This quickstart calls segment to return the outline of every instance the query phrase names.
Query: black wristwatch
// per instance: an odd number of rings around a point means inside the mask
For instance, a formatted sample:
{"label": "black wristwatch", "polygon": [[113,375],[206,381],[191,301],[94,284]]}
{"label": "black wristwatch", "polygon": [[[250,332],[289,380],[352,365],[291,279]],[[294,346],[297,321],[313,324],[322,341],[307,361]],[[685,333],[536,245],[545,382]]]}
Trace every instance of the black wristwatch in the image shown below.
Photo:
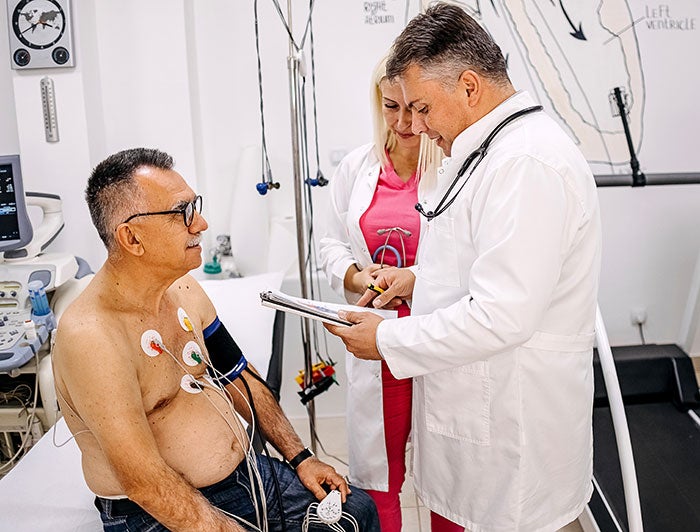
{"label": "black wristwatch", "polygon": [[309,448],[305,448],[300,452],[288,462],[291,467],[295,469],[305,460],[315,455]]}

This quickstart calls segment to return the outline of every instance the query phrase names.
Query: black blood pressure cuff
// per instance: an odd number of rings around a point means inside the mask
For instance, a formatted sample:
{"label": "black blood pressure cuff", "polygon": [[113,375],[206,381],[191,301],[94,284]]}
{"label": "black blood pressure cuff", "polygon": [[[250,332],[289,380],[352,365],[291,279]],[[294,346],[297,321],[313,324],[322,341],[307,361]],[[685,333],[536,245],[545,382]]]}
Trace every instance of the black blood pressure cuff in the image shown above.
{"label": "black blood pressure cuff", "polygon": [[243,371],[247,366],[247,362],[241,350],[217,316],[211,324],[204,329],[203,334],[205,345],[209,354],[212,367],[208,367],[207,370],[212,378],[225,385],[234,381]]}

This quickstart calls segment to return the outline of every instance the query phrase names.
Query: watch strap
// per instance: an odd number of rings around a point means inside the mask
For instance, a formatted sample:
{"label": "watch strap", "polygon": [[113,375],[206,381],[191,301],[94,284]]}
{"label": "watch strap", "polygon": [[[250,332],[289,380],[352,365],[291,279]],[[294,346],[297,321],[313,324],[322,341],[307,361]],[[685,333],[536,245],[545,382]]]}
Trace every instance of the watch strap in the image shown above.
{"label": "watch strap", "polygon": [[315,455],[309,448],[305,448],[300,452],[288,462],[291,467],[295,469],[305,460]]}

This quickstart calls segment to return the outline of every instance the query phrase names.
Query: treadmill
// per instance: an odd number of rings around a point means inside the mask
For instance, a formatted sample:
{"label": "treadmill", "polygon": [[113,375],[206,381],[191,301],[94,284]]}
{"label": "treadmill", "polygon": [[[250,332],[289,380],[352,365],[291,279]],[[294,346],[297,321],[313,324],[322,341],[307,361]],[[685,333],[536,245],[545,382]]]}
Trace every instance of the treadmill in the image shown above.
{"label": "treadmill", "polygon": [[[691,358],[676,344],[610,347],[602,317],[598,308],[596,319],[596,336],[597,348],[594,361],[595,390],[593,416],[594,454],[594,492],[586,513],[600,532],[673,532],[700,531],[700,396]],[[615,102],[629,150],[631,175],[595,175],[597,187],[624,186],[640,187],[652,185],[700,184],[700,173],[646,174],[641,171],[627,119],[627,100],[622,87],[616,87],[610,94],[611,101]]]}
{"label": "treadmill", "polygon": [[[628,426],[635,466],[643,526],[647,532],[673,532],[700,531],[700,398],[692,360],[681,348],[673,344],[660,345],[648,344],[612,348]],[[630,530],[626,509],[619,455],[608,396],[604,382],[600,359],[596,350],[594,365],[595,390],[593,420],[594,442],[594,493],[588,508],[601,532],[626,532]]]}

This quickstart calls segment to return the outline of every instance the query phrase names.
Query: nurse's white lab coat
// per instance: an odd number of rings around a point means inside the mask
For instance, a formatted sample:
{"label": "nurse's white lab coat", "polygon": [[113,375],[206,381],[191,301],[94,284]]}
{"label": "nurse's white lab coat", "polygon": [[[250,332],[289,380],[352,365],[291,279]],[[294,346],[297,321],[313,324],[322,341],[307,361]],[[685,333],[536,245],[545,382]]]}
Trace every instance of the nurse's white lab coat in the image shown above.
{"label": "nurse's white lab coat", "polygon": [[[331,211],[327,224],[326,233],[319,246],[322,266],[332,288],[350,303],[356,303],[360,295],[344,290],[344,276],[350,266],[356,262],[361,269],[373,263],[358,221],[372,202],[381,167],[371,143],[351,151],[340,163],[331,181]],[[349,476],[351,483],[365,489],[388,491],[388,467],[385,442],[382,397],[381,361],[362,361],[346,352],[347,394],[347,417],[349,457]]]}
{"label": "nurse's white lab coat", "polygon": [[[546,114],[539,112],[517,119],[498,134],[487,155],[453,205],[445,213],[427,223],[419,247],[411,317],[381,322],[376,343],[396,378],[414,377],[413,441],[415,489],[427,507],[473,531],[553,531],[567,524],[581,513],[592,492],[592,351],[600,256],[600,227],[596,187],[587,162],[565,133]],[[465,158],[503,118],[534,103],[526,93],[518,93],[460,134],[453,144],[452,159],[443,166],[435,193],[420,198],[427,210],[433,209]]]}

